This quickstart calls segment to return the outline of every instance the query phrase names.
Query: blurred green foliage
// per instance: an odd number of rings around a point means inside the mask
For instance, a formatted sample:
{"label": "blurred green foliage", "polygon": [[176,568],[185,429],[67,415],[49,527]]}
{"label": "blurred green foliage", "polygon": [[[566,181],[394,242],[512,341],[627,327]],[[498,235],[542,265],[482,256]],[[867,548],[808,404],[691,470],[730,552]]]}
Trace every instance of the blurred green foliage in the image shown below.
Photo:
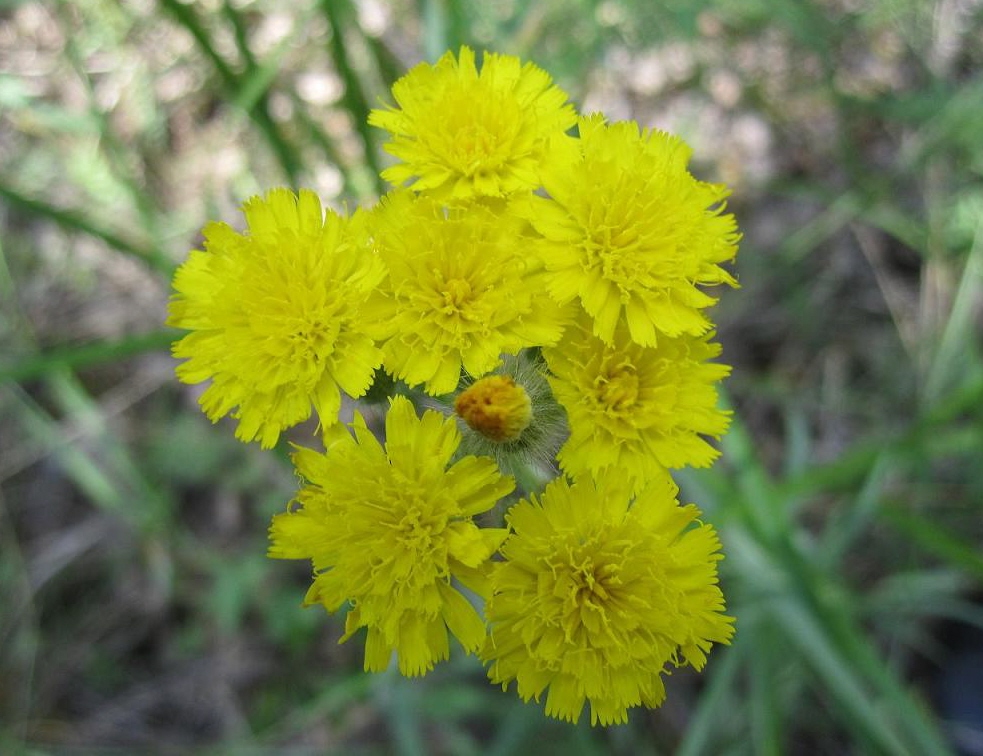
{"label": "blurred green foliage", "polygon": [[[982,638],[983,366],[980,351],[983,273],[983,5],[942,0],[700,0],[537,0],[272,3],[265,0],[123,3],[94,0],[84,3],[0,3],[0,596],[0,752],[43,752],[111,748],[245,754],[283,752],[508,754],[945,753],[959,746],[959,730],[939,705],[938,685],[965,638]],[[375,176],[388,159],[364,118],[408,65],[464,44],[522,56],[546,68],[575,101],[648,123],[674,123],[695,148],[696,173],[734,185],[733,207],[745,231],[738,270],[744,290],[726,294],[715,315],[734,376],[727,385],[735,420],[718,466],[681,476],[684,496],[704,509],[724,541],[723,583],[739,628],[733,647],[716,649],[704,675],[674,674],[663,710],[634,712],[629,725],[605,731],[547,721],[539,709],[486,684],[478,662],[458,656],[422,681],[362,674],[359,640],[337,648],[343,620],[300,608],[308,568],[266,560],[266,526],[295,489],[284,447],[276,458],[244,446],[203,420],[164,352],[175,334],[161,327],[170,276],[211,218],[236,223],[239,202],[274,185],[312,186],[334,203],[370,203],[383,189]]]}

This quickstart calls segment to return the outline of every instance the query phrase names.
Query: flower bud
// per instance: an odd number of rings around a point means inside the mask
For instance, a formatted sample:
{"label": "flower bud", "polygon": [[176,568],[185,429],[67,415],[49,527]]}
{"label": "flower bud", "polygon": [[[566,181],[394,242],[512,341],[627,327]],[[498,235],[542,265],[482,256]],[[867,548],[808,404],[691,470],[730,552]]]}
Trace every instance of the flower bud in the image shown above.
{"label": "flower bud", "polygon": [[458,396],[455,401],[455,412],[474,430],[496,443],[511,442],[518,440],[525,429],[529,426],[532,416],[531,401],[527,392],[508,375],[490,375],[478,380]]}

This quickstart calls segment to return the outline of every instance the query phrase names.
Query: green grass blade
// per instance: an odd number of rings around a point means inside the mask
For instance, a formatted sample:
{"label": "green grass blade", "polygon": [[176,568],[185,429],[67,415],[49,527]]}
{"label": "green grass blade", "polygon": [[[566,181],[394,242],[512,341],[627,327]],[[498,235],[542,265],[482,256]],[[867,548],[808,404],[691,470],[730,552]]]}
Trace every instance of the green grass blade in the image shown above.
{"label": "green grass blade", "polygon": [[45,386],[52,402],[64,419],[57,420],[16,384],[8,384],[4,389],[12,401],[28,445],[32,443],[40,449],[41,456],[51,455],[61,466],[65,473],[96,506],[112,514],[147,536],[167,528],[170,522],[171,503],[168,493],[153,485],[143,474],[134,460],[130,451],[109,427],[101,407],[95,403],[73,375],[68,370],[54,370],[48,374]]}
{"label": "green grass blade", "polygon": [[759,623],[752,636],[752,655],[747,667],[750,680],[750,694],[749,699],[751,734],[755,753],[764,756],[780,756],[784,753],[783,742],[783,714],[791,702],[779,700],[778,655],[784,655],[784,649],[778,638],[774,628],[765,623]]}
{"label": "green grass blade", "polygon": [[708,664],[707,684],[698,699],[698,705],[688,723],[684,737],[676,751],[676,756],[698,756],[712,753],[717,741],[715,735],[721,731],[721,723],[726,722],[734,712],[734,702],[740,672],[750,656],[752,640],[743,638],[740,629],[731,647],[717,649]]}
{"label": "green grass blade", "polygon": [[813,467],[776,485],[775,496],[794,498],[820,490],[828,492],[849,491],[863,482],[881,454],[901,454],[918,452],[930,438],[937,442],[941,436],[961,432],[959,428],[951,428],[953,421],[983,404],[983,376],[971,375],[959,387],[938,400],[920,419],[903,432],[888,433],[860,440],[844,451],[834,461]]}
{"label": "green grass blade", "polygon": [[880,580],[872,591],[864,597],[864,613],[884,629],[884,633],[903,644],[920,650],[931,631],[926,622],[943,618],[974,618],[968,623],[978,625],[983,619],[983,607],[975,607],[961,596],[972,591],[973,581],[962,572],[955,569],[932,568],[895,573]]}
{"label": "green grass blade", "polygon": [[895,731],[903,735],[909,753],[939,756],[952,752],[950,746],[938,728],[926,704],[913,696],[906,685],[890,667],[880,651],[874,647],[869,639],[845,612],[828,611],[824,617],[832,624],[832,631],[845,655],[855,667],[872,685],[883,701],[884,714],[892,719]]}
{"label": "green grass blade", "polygon": [[864,741],[876,746],[882,752],[892,754],[911,753],[892,725],[888,723],[885,713],[874,704],[868,688],[855,673],[853,666],[842,654],[809,609],[793,598],[787,596],[774,599],[769,608],[775,621],[782,629],[786,639],[801,655],[837,706],[842,720]]}
{"label": "green grass blade", "polygon": [[402,756],[424,756],[428,753],[421,729],[420,704],[418,692],[412,688],[414,681],[404,678],[393,665],[377,680],[376,692],[380,704],[389,714],[388,721],[396,746],[396,752]]}
{"label": "green grass blade", "polygon": [[952,383],[954,377],[959,378],[972,369],[979,373],[981,368],[976,336],[978,328],[977,317],[983,297],[983,219],[979,220],[976,228],[972,247],[965,263],[953,304],[930,365],[924,388],[925,397],[929,404],[934,403]]}
{"label": "green grass blade", "polygon": [[[863,605],[860,597],[853,597],[840,587],[828,571],[821,571],[801,545],[803,541],[791,535],[774,557],[789,578],[788,589],[770,604],[775,625],[782,628],[788,643],[797,649],[838,705],[841,718],[861,736],[870,738],[889,753],[943,754],[948,752],[946,742],[925,711],[912,697],[903,681],[887,665],[867,634],[860,629],[855,619]],[[891,739],[900,739],[905,748],[899,750],[890,745]],[[864,707],[858,708],[860,698],[864,700]]]}
{"label": "green grass blade", "polygon": [[447,0],[423,0],[422,17],[424,32],[423,36],[424,46],[424,53],[428,61],[434,62],[449,48],[449,21],[448,4]]}
{"label": "green grass blade", "polygon": [[[243,77],[234,104],[246,111],[259,107],[281,69],[284,56],[294,43],[292,35],[286,35],[263,63],[259,63],[249,46],[246,27],[239,12],[227,0],[223,5],[223,14],[229,21],[233,28],[237,46],[247,65],[247,72]],[[294,107],[294,117],[306,134],[307,142],[319,148],[330,163],[341,168],[344,164],[337,148],[326,132],[309,114],[307,106],[295,92],[288,93]],[[354,185],[349,171],[344,171],[345,195],[359,196],[358,188]],[[311,5],[297,22],[295,26],[302,28],[307,25],[317,10],[316,5]]]}
{"label": "green grass blade", "polygon": [[933,517],[920,515],[906,511],[899,506],[888,506],[882,510],[883,519],[891,526],[903,534],[913,543],[925,551],[974,576],[976,580],[983,582],[983,558],[978,545],[964,541],[938,524]]}
{"label": "green grass blade", "polygon": [[377,65],[383,84],[388,88],[404,73],[403,66],[382,40],[366,34],[365,39],[372,52],[373,57]]}
{"label": "green grass blade", "polygon": [[740,618],[749,597],[767,614],[769,626],[780,629],[784,644],[794,650],[835,705],[839,720],[864,742],[869,742],[885,753],[942,754],[948,752],[943,738],[921,707],[915,703],[903,684],[881,659],[866,636],[855,624],[856,604],[832,579],[813,564],[807,541],[790,532],[777,542],[758,541],[735,526],[722,534],[728,552],[727,567],[740,578],[739,584],[750,592],[729,608]]}
{"label": "green grass blade", "polygon": [[236,74],[228,63],[217,51],[208,32],[201,23],[194,9],[189,5],[182,3],[177,0],[161,0],[162,5],[184,29],[192,35],[201,50],[209,60],[226,86],[234,89],[236,84]]}
{"label": "green grass blade", "polygon": [[[147,533],[166,528],[170,520],[171,503],[166,492],[162,491],[147,479],[134,459],[131,451],[109,426],[101,406],[93,399],[71,371],[64,369],[51,371],[46,382],[50,395],[63,414],[91,444],[90,449],[80,453],[96,468],[103,470],[122,499],[113,498],[113,508],[121,499],[125,510],[115,512]],[[59,449],[67,449],[69,445],[64,438],[58,438]]]}
{"label": "green grass blade", "polygon": [[779,538],[788,520],[789,512],[786,501],[775,496],[773,480],[759,457],[753,438],[737,413],[732,416],[731,426],[721,442],[722,456],[732,471],[733,483],[737,490],[728,497],[731,501],[721,502],[721,506],[732,506],[740,503],[746,522],[759,536],[767,541],[773,541]]}
{"label": "green grass blade", "polygon": [[823,534],[819,558],[828,570],[838,569],[842,559],[849,549],[863,534],[876,518],[880,511],[883,488],[894,468],[895,461],[891,455],[885,453],[875,459],[858,493],[854,496],[844,498],[837,510],[830,514]]}
{"label": "green grass blade", "polygon": [[[283,68],[283,60],[285,55],[295,43],[294,35],[287,33],[262,63],[258,61],[249,46],[245,26],[240,15],[227,1],[223,6],[223,15],[230,21],[239,51],[246,63],[247,70],[238,80],[233,103],[245,112],[252,112],[255,108],[266,107],[266,97],[276,77]],[[294,28],[305,28],[316,11],[316,7],[310,7],[295,20]]]}
{"label": "green grass blade", "polygon": [[[87,65],[77,45],[73,21],[69,16],[67,4],[59,4],[58,15],[66,39],[65,52],[85,92],[88,103],[89,114],[98,125],[100,135],[99,148],[116,182],[125,189],[133,206],[137,211],[143,226],[153,241],[155,247],[162,246],[157,210],[145,187],[141,185],[134,169],[132,147],[125,145],[117,135],[106,109],[99,104],[94,84]],[[114,7],[120,13],[119,20],[130,30],[133,25],[133,18],[125,15],[126,7],[121,5]]]}
{"label": "green grass blade", "polygon": [[257,62],[248,41],[248,35],[246,26],[241,16],[232,4],[227,0],[223,0],[221,8],[222,14],[232,27],[233,33],[237,48],[250,69],[257,67]]}
{"label": "green grass blade", "polygon": [[367,124],[370,110],[364,87],[352,64],[351,55],[344,35],[351,30],[361,34],[360,28],[352,19],[352,8],[347,0],[322,0],[320,4],[323,13],[331,28],[330,51],[336,69],[345,84],[344,102],[353,119],[364,145],[366,160],[375,178],[378,193],[382,192],[382,182],[378,175],[380,171],[374,130]]}
{"label": "green grass blade", "polygon": [[29,197],[9,186],[0,183],[0,196],[13,206],[26,213],[51,221],[67,230],[80,232],[101,240],[110,247],[142,260],[154,269],[170,277],[173,273],[175,266],[158,249],[127,238],[112,231],[99,226],[82,213],[59,208],[41,200]]}
{"label": "green grass blade", "polygon": [[140,521],[127,507],[127,502],[120,488],[109,473],[96,463],[89,455],[73,444],[65,440],[63,430],[40,405],[18,387],[5,387],[24,434],[52,454],[83,493],[100,508],[138,526]]}
{"label": "green grass blade", "polygon": [[[242,88],[238,75],[224,58],[218,53],[209,33],[201,22],[192,6],[182,3],[178,0],[161,0],[164,9],[182,26],[190,33],[218,73],[225,91],[232,102],[236,102]],[[269,113],[265,91],[262,96],[258,97],[253,107],[246,111],[260,129],[274,153],[291,186],[296,189],[301,168],[300,158],[296,151],[282,135]]]}
{"label": "green grass blade", "polygon": [[517,701],[509,710],[508,714],[501,718],[501,725],[497,729],[494,737],[485,752],[485,756],[512,756],[512,754],[525,752],[519,749],[536,730],[541,724],[543,715],[538,707],[526,705]]}
{"label": "green grass blade", "polygon": [[6,365],[0,360],[0,384],[12,381],[26,381],[38,379],[61,368],[78,369],[95,365],[109,363],[144,353],[166,349],[181,335],[180,331],[169,329],[128,337],[117,341],[91,343],[78,346],[56,348],[26,357],[20,357],[15,363]]}

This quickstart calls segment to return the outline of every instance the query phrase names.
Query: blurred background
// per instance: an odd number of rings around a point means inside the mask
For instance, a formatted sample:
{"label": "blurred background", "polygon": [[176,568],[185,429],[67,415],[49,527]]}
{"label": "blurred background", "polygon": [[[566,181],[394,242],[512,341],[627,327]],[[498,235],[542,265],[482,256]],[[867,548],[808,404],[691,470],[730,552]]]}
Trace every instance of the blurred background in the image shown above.
{"label": "blurred background", "polygon": [[[0,1],[0,753],[674,754],[983,754],[983,356],[983,3],[979,0],[543,0],[299,0],[142,0],[59,3]],[[197,388],[177,384],[163,323],[171,275],[211,218],[241,227],[240,202],[277,184],[313,188],[331,205],[371,203],[383,189],[375,176],[387,159],[365,117],[405,68],[463,44],[520,56],[545,68],[581,109],[675,131],[693,145],[696,176],[728,183],[744,237],[736,268],[743,288],[724,292],[714,315],[733,376],[725,385],[735,422],[716,467],[679,476],[685,500],[698,502],[724,541],[723,584],[738,630],[732,647],[715,649],[704,674],[674,673],[662,709],[632,711],[630,724],[605,730],[559,723],[486,682],[479,662],[459,654],[422,680],[362,674],[362,638],[338,646],[343,619],[301,607],[310,567],[266,559],[266,527],[296,488],[283,445],[273,454],[234,441],[229,424],[213,428],[196,407]]]}

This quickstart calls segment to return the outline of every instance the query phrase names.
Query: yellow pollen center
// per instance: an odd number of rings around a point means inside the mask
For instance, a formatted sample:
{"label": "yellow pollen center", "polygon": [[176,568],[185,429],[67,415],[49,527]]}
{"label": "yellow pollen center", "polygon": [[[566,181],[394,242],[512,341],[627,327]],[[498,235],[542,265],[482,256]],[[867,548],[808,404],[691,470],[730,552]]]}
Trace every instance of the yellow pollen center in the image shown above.
{"label": "yellow pollen center", "polygon": [[287,350],[279,352],[277,357],[291,365],[297,372],[296,380],[305,385],[320,378],[323,362],[333,353],[340,330],[338,321],[316,316],[309,319],[298,319],[285,323]]}
{"label": "yellow pollen center", "polygon": [[469,124],[466,128],[462,128],[457,134],[458,142],[457,146],[463,156],[467,156],[471,159],[473,168],[481,161],[496,152],[498,148],[498,135],[490,133],[486,128],[476,124]]}
{"label": "yellow pollen center", "polygon": [[294,341],[311,352],[320,353],[330,350],[337,335],[338,329],[333,323],[316,320],[308,322],[302,322],[298,324],[297,329],[291,336]]}
{"label": "yellow pollen center", "polygon": [[455,402],[455,411],[469,427],[496,443],[516,441],[528,426],[532,417],[531,401],[526,391],[509,376],[493,375],[479,380],[459,395]]}
{"label": "yellow pollen center", "polygon": [[603,584],[596,575],[594,570],[594,566],[591,560],[587,559],[584,563],[577,567],[574,573],[574,582],[577,587],[577,598],[582,603],[592,603],[591,599],[596,598],[602,600],[607,599],[609,595]]}
{"label": "yellow pollen center", "polygon": [[443,122],[439,130],[449,148],[447,158],[451,165],[468,177],[500,167],[514,150],[515,135],[521,126],[522,115],[510,102],[483,88],[477,99],[473,87],[446,99],[441,109]]}
{"label": "yellow pollen center", "polygon": [[422,553],[430,551],[434,535],[432,523],[428,522],[419,509],[412,506],[404,515],[396,528],[399,542],[409,549]]}
{"label": "yellow pollen center", "polygon": [[608,376],[598,378],[595,382],[599,401],[610,409],[617,411],[627,410],[634,405],[638,398],[639,385],[637,376],[632,369],[623,369]]}
{"label": "yellow pollen center", "polygon": [[447,282],[444,290],[442,293],[445,310],[459,311],[462,307],[470,301],[472,294],[472,289],[470,284],[466,280],[460,279],[452,279]]}

